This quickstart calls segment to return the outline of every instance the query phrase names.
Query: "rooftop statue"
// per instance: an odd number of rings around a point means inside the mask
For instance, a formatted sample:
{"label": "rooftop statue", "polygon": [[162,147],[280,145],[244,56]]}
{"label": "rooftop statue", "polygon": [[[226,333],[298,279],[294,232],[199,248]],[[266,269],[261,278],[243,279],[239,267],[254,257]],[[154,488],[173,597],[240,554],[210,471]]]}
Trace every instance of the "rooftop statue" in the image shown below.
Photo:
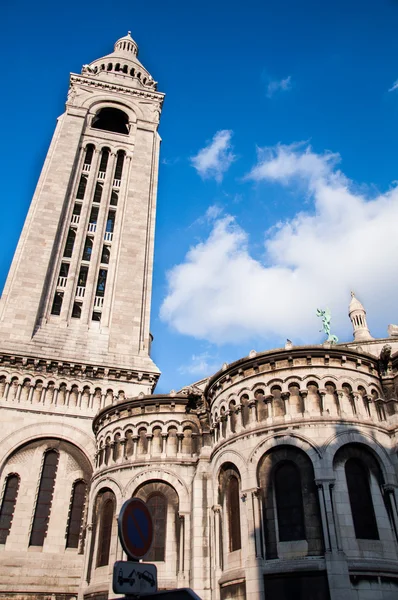
{"label": "rooftop statue", "polygon": [[338,336],[331,334],[331,329],[330,325],[331,321],[331,311],[327,308],[326,310],[320,309],[316,309],[316,315],[322,319],[322,323],[323,327],[320,331],[322,331],[328,336],[326,341],[334,344],[338,343]]}

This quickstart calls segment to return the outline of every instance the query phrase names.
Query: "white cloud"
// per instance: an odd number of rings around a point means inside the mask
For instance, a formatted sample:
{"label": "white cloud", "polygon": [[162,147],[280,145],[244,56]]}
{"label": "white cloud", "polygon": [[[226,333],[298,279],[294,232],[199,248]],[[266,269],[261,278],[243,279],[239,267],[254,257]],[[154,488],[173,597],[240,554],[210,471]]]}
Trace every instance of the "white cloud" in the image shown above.
{"label": "white cloud", "polygon": [[197,355],[192,355],[190,363],[186,365],[182,365],[178,370],[181,374],[187,374],[199,377],[203,377],[211,374],[216,371],[220,368],[220,362],[215,360],[217,357],[213,355],[208,352],[204,352]]}
{"label": "white cloud", "polygon": [[233,132],[229,130],[219,130],[214,136],[211,142],[197,153],[198,154],[190,159],[192,164],[199,174],[204,178],[215,178],[219,183],[222,179],[224,174],[229,168],[236,158],[232,151],[231,137]]}
{"label": "white cloud", "polygon": [[396,80],[393,85],[388,91],[390,92],[394,91],[398,89],[398,80]]}
{"label": "white cloud", "polygon": [[366,307],[373,326],[380,326],[385,319],[398,317],[396,309],[398,254],[398,188],[393,189],[370,199],[356,190],[353,185],[336,167],[340,156],[331,153],[317,154],[301,144],[264,149],[260,152],[258,162],[246,178],[259,182],[265,180],[290,185],[300,181],[313,200],[307,211],[299,212],[293,219],[277,224],[270,230],[264,229],[264,260],[260,261],[251,257],[248,246],[249,237],[232,216],[218,216],[208,238],[192,247],[183,261],[168,273],[168,293],[161,308],[161,317],[181,333],[217,343],[238,342],[252,338],[264,339],[268,337],[289,338],[302,343],[321,339],[315,311],[317,307],[331,307],[333,328],[347,337],[349,330],[347,311],[350,290],[354,289]]}
{"label": "white cloud", "polygon": [[270,98],[274,96],[274,94],[280,91],[290,91],[292,88],[292,79],[290,75],[284,79],[278,80],[272,80],[268,83],[267,90],[267,97]]}

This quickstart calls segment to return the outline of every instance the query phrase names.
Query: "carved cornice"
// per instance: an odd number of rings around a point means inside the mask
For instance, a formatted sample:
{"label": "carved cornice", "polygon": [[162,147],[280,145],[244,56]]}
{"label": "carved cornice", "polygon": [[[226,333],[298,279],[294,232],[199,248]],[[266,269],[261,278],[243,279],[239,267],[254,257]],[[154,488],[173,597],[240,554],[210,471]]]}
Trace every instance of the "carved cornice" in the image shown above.
{"label": "carved cornice", "polygon": [[31,356],[0,353],[0,367],[22,370],[30,373],[34,372],[62,377],[79,377],[97,380],[104,379],[118,381],[138,381],[147,380],[151,383],[155,384],[159,376],[159,373],[147,372],[137,369],[122,369],[100,365],[63,361],[52,360]]}
{"label": "carved cornice", "polygon": [[156,100],[162,103],[165,95],[164,93],[151,90],[142,90],[137,88],[129,87],[118,84],[107,82],[76,74],[71,74],[70,79],[71,85],[76,84],[91,87],[103,89],[109,92],[121,93],[137,97],[148,99]]}

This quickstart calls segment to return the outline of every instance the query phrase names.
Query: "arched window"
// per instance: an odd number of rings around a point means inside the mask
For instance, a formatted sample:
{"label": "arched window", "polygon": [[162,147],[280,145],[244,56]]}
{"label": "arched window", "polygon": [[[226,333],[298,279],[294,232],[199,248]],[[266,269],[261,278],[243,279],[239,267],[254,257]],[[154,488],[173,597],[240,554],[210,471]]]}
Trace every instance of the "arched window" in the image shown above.
{"label": "arched window", "polygon": [[82,528],[87,487],[85,481],[76,481],[72,488],[72,492],[69,515],[67,530],[66,548],[78,548],[80,534]]}
{"label": "arched window", "polygon": [[152,547],[145,560],[160,561],[165,561],[165,555],[166,532],[167,512],[167,501],[164,495],[159,493],[155,493],[150,496],[146,502],[153,520],[154,536]]}
{"label": "arched window", "polygon": [[87,184],[87,176],[83,174],[82,173],[80,180],[77,192],[76,199],[78,199],[82,200],[84,197]]}
{"label": "arched window", "polygon": [[94,151],[94,146],[91,144],[89,144],[86,149],[85,157],[84,160],[84,164],[92,165],[91,164],[92,160]]}
{"label": "arched window", "polygon": [[110,250],[109,246],[104,245],[102,249],[101,259],[101,263],[104,264],[109,264],[110,254]]}
{"label": "arched window", "polygon": [[305,539],[304,514],[300,474],[296,465],[292,462],[286,462],[277,466],[274,477],[278,521],[279,537],[280,542],[301,540]]}
{"label": "arched window", "polygon": [[118,192],[114,190],[112,190],[110,203],[111,205],[116,206],[118,203]]}
{"label": "arched window", "polygon": [[88,237],[86,237],[85,244],[82,257],[82,260],[86,261],[90,261],[92,252],[93,242],[92,238]]}
{"label": "arched window", "polygon": [[109,157],[109,149],[107,148],[103,148],[101,153],[101,157],[99,169],[100,172],[106,172],[107,165]]}
{"label": "arched window", "polygon": [[75,232],[71,228],[68,233],[63,256],[67,258],[69,258],[72,256],[73,248],[75,240]]}
{"label": "arched window", "polygon": [[[97,181],[94,193],[93,202],[98,203],[102,202],[101,201],[102,194],[103,190],[103,183]],[[105,168],[104,171],[106,168],[105,166]]]}
{"label": "arched window", "polygon": [[114,179],[121,180],[123,168],[124,158],[125,155],[123,151],[119,151],[117,155],[116,167],[115,168]]}
{"label": "arched window", "polygon": [[345,470],[352,515],[356,538],[361,539],[379,540],[379,536],[371,493],[369,478],[369,471],[359,459],[351,458],[345,463]]}
{"label": "arched window", "polygon": [[60,315],[63,301],[64,293],[62,292],[56,292],[54,296],[54,298],[51,310],[51,314],[54,315]]}
{"label": "arched window", "polygon": [[128,118],[127,114],[120,110],[112,107],[107,107],[100,110],[93,119],[92,124],[92,128],[118,133],[127,134],[129,133],[128,124]]}
{"label": "arched window", "polygon": [[227,485],[227,492],[226,503],[228,519],[229,541],[229,551],[232,552],[241,549],[241,536],[240,513],[239,481],[237,477],[233,475],[229,479]]}
{"label": "arched window", "polygon": [[114,496],[112,492],[106,492],[103,496],[100,511],[100,516],[98,544],[97,567],[108,565],[109,561],[110,547],[111,543],[113,519],[114,517],[115,507]]}
{"label": "arched window", "polygon": [[5,544],[8,536],[10,532],[16,504],[20,480],[19,476],[16,474],[11,474],[7,477],[3,499],[0,511],[0,544]]}
{"label": "arched window", "polygon": [[30,546],[42,546],[47,532],[50,515],[56,476],[59,458],[58,452],[54,450],[48,450],[45,454],[36,505],[30,539]]}

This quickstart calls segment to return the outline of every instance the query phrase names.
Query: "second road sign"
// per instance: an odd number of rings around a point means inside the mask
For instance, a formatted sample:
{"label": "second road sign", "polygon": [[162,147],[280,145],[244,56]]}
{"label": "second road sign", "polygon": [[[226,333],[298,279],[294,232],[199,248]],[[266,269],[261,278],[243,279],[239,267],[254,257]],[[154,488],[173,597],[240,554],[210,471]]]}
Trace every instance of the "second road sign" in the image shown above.
{"label": "second road sign", "polygon": [[152,545],[153,537],[153,526],[151,514],[146,504],[142,501],[136,498],[132,498],[124,503],[121,509],[118,519],[118,527],[119,537],[124,550],[130,558],[137,560],[142,559],[149,551]]}

